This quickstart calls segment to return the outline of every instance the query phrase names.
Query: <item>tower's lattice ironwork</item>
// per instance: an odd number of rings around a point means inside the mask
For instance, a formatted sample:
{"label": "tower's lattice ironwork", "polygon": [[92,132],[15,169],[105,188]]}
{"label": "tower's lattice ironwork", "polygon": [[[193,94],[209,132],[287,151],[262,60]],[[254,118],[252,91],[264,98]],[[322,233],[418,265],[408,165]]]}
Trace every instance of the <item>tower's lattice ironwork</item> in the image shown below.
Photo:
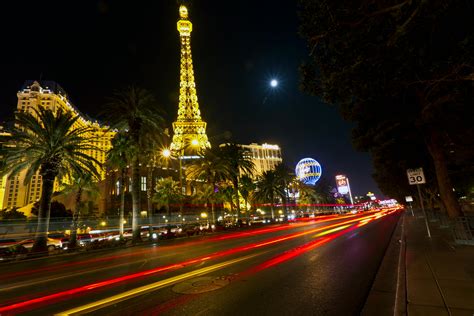
{"label": "tower's lattice ironwork", "polygon": [[173,131],[174,133],[171,146],[171,150],[182,152],[193,146],[194,150],[201,150],[210,146],[206,132],[206,123],[202,120],[197,97],[195,80],[194,75],[191,48],[191,40],[192,24],[188,19],[188,9],[184,6],[180,6],[179,11],[180,19],[177,23],[177,28],[179,32],[180,36],[181,53],[180,58],[180,88],[178,114],[177,119],[173,124]]}

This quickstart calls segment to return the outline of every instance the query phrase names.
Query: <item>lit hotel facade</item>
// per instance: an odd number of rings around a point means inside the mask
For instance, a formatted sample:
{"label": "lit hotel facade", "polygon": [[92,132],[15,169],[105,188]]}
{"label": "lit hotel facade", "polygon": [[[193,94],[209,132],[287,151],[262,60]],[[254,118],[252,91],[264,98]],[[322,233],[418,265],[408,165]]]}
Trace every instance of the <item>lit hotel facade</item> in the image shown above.
{"label": "lit hotel facade", "polygon": [[[17,107],[17,111],[25,111],[33,113],[33,109],[44,108],[50,109],[54,112],[60,110],[73,113],[79,117],[72,128],[90,127],[91,131],[86,137],[97,149],[89,150],[85,153],[95,158],[101,164],[105,163],[107,151],[111,148],[111,141],[115,134],[109,127],[101,125],[97,122],[89,119],[79,112],[72,104],[68,98],[66,93],[57,83],[50,81],[39,82],[35,81],[27,81],[24,86],[17,94],[18,100]],[[0,179],[0,209],[16,207],[21,207],[35,202],[39,200],[41,196],[41,176],[37,172],[25,186],[24,181],[26,174],[26,169],[15,176],[9,177],[6,176]],[[105,180],[105,169],[99,167],[101,178]],[[55,191],[59,190],[59,183],[55,183]],[[0,131],[1,134],[6,132]]]}
{"label": "lit hotel facade", "polygon": [[255,165],[255,170],[254,177],[258,177],[267,171],[274,170],[278,164],[282,163],[282,159],[281,148],[277,145],[273,145],[265,143],[263,144],[252,143],[248,145],[240,145],[250,153],[252,161]]}

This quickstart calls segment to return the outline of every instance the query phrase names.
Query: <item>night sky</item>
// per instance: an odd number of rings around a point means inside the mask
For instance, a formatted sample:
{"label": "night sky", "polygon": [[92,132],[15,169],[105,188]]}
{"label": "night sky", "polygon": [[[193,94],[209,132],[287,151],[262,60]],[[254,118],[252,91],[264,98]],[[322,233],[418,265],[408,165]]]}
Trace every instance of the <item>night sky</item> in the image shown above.
{"label": "night sky", "polygon": [[[285,163],[293,168],[300,158],[311,157],[322,163],[324,176],[334,183],[334,174],[343,173],[350,177],[353,193],[359,195],[372,191],[379,192],[371,176],[372,170],[369,154],[354,151],[350,141],[351,125],[341,119],[334,107],[325,104],[315,97],[300,92],[298,67],[307,54],[305,42],[297,35],[298,23],[295,0],[231,1],[195,0],[190,9],[190,19],[193,24],[192,48],[199,103],[203,118],[208,124],[208,135],[212,141],[220,139],[229,131],[238,143],[265,142],[281,145]],[[179,76],[179,38],[176,26],[179,11],[175,0],[143,1],[10,1],[3,3],[0,13],[0,34],[2,41],[0,53],[0,120],[4,121],[10,119],[16,106],[16,93],[27,79],[55,80],[67,91],[72,102],[83,112],[95,118],[113,90],[132,84],[139,85],[152,91],[171,122],[176,118]],[[273,78],[280,80],[277,90],[269,89],[269,82]]]}

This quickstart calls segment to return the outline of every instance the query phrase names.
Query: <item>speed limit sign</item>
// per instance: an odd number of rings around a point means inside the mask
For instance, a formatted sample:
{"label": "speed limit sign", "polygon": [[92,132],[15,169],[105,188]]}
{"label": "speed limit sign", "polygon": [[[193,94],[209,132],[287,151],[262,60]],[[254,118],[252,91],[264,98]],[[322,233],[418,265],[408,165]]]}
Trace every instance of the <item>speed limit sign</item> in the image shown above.
{"label": "speed limit sign", "polygon": [[422,184],[426,183],[424,174],[422,168],[418,168],[416,169],[408,169],[407,171],[408,181],[410,185]]}

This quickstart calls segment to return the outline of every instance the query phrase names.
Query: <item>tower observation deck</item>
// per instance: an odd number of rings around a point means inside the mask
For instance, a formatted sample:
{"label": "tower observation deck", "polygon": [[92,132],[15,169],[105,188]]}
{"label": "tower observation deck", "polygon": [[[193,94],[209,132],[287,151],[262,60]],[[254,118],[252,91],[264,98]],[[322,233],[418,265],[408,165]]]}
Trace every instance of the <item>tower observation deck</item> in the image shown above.
{"label": "tower observation deck", "polygon": [[194,149],[194,153],[210,146],[206,132],[206,124],[201,117],[196,90],[191,49],[191,40],[192,24],[188,19],[188,11],[186,7],[182,5],[179,9],[180,18],[176,25],[180,35],[180,44],[181,48],[180,57],[180,90],[177,120],[173,124],[173,130],[174,134],[172,139],[171,150],[180,152],[182,156],[186,152],[190,152],[190,148]]}

